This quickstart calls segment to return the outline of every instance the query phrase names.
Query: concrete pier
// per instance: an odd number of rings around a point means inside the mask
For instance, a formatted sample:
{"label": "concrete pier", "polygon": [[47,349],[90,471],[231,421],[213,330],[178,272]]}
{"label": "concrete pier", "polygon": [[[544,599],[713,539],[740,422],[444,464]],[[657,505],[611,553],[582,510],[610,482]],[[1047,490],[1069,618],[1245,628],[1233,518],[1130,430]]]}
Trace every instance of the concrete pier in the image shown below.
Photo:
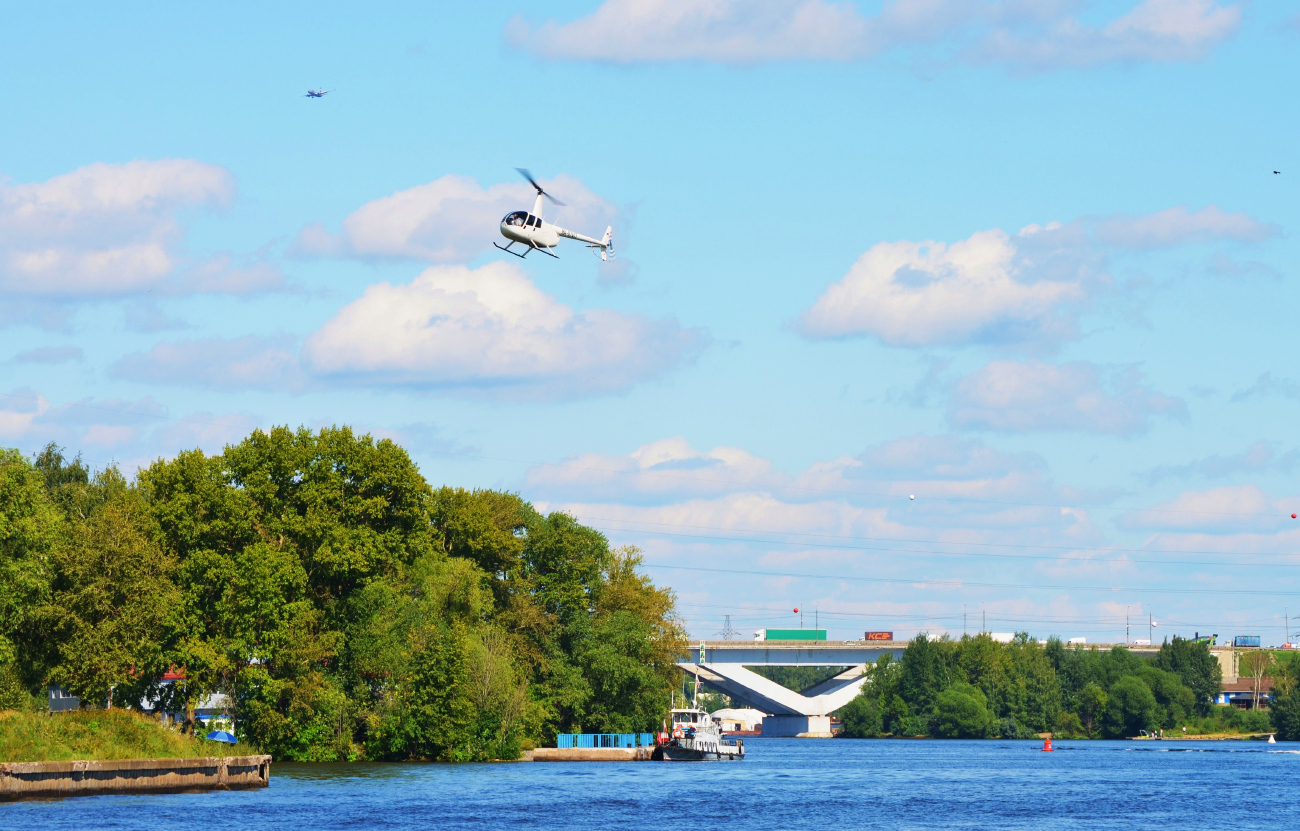
{"label": "concrete pier", "polygon": [[34,798],[48,798],[119,793],[158,793],[261,788],[268,787],[271,757],[267,755],[218,758],[156,759],[104,761],[22,762],[0,763],[0,801]]}
{"label": "concrete pier", "polygon": [[631,747],[629,748],[540,748],[525,752],[523,760],[540,762],[551,761],[563,762],[584,761],[651,761],[656,747]]}

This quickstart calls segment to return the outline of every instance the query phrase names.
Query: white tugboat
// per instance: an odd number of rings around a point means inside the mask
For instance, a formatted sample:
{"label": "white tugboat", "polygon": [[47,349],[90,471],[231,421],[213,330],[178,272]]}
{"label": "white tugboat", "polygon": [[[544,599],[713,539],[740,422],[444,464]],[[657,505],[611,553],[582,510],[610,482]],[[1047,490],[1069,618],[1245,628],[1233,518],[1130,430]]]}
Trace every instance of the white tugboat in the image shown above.
{"label": "white tugboat", "polygon": [[671,709],[672,728],[669,740],[662,748],[663,759],[670,761],[697,761],[740,760],[744,758],[744,740],[737,742],[724,740],[720,725],[705,711],[694,708]]}

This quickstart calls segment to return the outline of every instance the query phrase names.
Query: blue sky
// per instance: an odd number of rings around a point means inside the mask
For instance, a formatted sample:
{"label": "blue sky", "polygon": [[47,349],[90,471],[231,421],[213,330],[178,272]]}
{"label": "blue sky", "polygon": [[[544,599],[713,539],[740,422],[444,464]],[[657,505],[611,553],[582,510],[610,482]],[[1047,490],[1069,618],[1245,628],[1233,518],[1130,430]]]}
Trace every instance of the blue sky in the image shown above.
{"label": "blue sky", "polygon": [[[958,633],[986,612],[989,629],[1123,640],[1125,616],[1161,620],[1160,633],[1259,634],[1281,644],[1288,603],[1300,615],[1300,506],[1295,317],[1296,110],[1285,103],[1300,51],[1300,11],[1289,4],[1191,0],[902,0],[850,3],[803,0],[592,0],[538,5],[229,4],[213,9],[44,4],[14,11],[0,40],[0,332],[0,443],[30,452],[50,441],[128,470],[192,446],[214,452],[258,426],[345,423],[404,443],[432,483],[515,489],[544,508],[566,510],[644,552],[650,575],[675,589],[693,635],[790,624],[799,605],[842,638],[870,629]],[[522,263],[491,248],[502,214],[532,202],[514,167],[527,166],[569,205],[548,217],[593,236],[612,223],[618,260],[603,266],[575,243]],[[301,97],[309,86],[336,90],[322,100]]]}

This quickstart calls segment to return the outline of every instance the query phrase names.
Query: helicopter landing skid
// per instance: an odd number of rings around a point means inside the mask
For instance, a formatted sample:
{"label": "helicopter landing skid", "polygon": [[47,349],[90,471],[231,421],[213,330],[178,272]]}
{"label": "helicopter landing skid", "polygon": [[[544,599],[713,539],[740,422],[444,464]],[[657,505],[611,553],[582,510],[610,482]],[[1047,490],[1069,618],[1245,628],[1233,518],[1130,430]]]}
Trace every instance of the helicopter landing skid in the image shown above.
{"label": "helicopter landing skid", "polygon": [[503,247],[497,243],[493,242],[494,247],[518,257],[524,260],[529,252],[535,250],[557,259],[560,257],[545,249],[537,246],[530,245],[523,253],[519,253],[510,249],[514,242],[514,241]]}

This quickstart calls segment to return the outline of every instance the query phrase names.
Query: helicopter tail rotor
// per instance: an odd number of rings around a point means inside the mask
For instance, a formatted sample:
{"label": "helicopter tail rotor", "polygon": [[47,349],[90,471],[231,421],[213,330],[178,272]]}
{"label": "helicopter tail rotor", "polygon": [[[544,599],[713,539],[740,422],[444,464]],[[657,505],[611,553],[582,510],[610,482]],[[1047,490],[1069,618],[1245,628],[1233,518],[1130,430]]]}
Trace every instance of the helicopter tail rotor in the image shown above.
{"label": "helicopter tail rotor", "polygon": [[607,261],[614,258],[615,254],[612,245],[612,226],[608,226],[606,231],[601,240],[601,257],[602,261]]}
{"label": "helicopter tail rotor", "polygon": [[527,169],[521,168],[515,168],[535,189],[539,196],[543,196],[557,206],[565,206],[565,204],[548,193],[540,186]]}

